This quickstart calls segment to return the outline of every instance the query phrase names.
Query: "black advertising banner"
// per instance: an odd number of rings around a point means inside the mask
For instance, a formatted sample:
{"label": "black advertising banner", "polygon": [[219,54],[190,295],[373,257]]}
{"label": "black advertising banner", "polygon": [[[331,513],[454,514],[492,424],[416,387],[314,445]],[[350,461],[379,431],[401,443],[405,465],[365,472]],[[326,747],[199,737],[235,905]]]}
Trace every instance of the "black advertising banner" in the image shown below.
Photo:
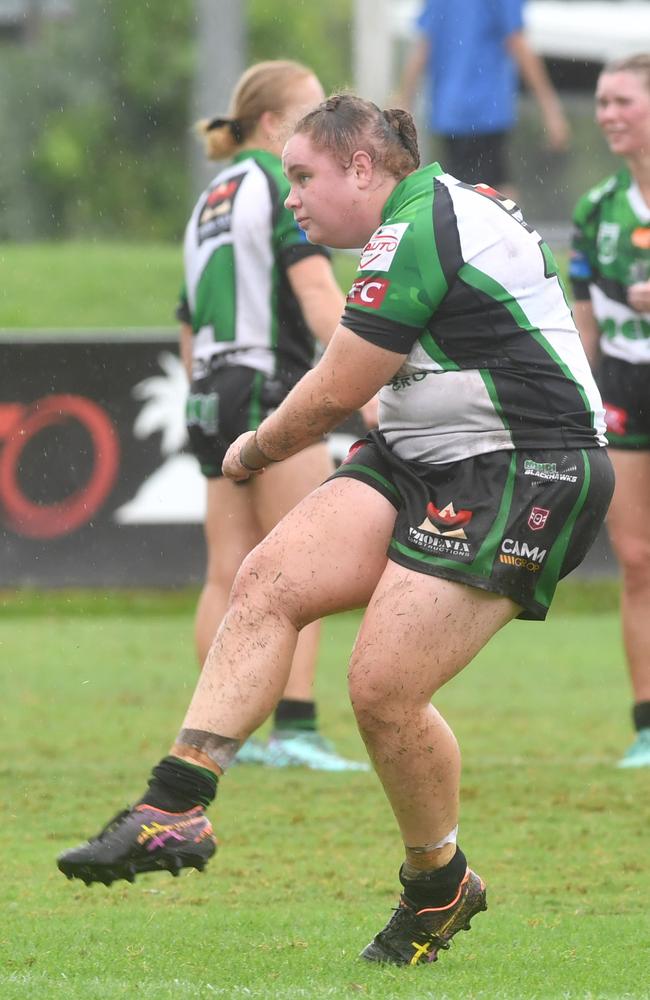
{"label": "black advertising banner", "polygon": [[[137,338],[106,334],[100,338],[56,338],[52,333],[0,340],[0,587],[127,586],[178,586],[201,581],[204,569],[203,521],[205,505],[205,486],[194,458],[186,452],[184,409],[187,384],[174,338],[161,334]],[[339,461],[363,427],[356,425],[350,433],[333,435],[332,450]]]}
{"label": "black advertising banner", "polygon": [[187,385],[173,339],[57,339],[47,336],[0,341],[0,515],[1,519],[0,586],[70,586],[173,585],[200,580],[203,572],[203,483],[192,457],[184,453],[184,399]]}
{"label": "black advertising banner", "polygon": [[[94,587],[181,586],[202,581],[205,560],[202,525],[205,507],[205,485],[194,458],[187,453],[184,414],[187,383],[174,338],[162,331],[150,336],[56,337],[52,334],[0,338],[0,588],[86,586]],[[598,575],[617,571],[603,532],[579,572]],[[335,462],[343,459],[352,441],[364,433],[360,418],[354,418],[329,439]]]}

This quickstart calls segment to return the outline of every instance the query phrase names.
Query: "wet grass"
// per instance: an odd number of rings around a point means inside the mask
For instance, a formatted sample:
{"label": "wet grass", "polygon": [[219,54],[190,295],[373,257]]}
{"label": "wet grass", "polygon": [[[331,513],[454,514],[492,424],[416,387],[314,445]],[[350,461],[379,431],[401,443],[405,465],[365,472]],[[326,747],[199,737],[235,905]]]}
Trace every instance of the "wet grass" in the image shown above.
{"label": "wet grass", "polygon": [[[490,910],[431,968],[379,969],[358,963],[357,952],[386,920],[396,897],[400,843],[375,776],[236,768],[222,783],[213,817],[222,846],[204,875],[140,877],[136,884],[86,887],[65,881],[55,868],[56,853],[95,832],[117,810],[141,793],[150,765],[163,755],[177,730],[196,679],[191,647],[193,592],[131,594],[2,595],[0,702],[5,750],[0,767],[4,822],[3,916],[0,932],[0,996],[15,998],[276,998],[450,998],[636,998],[649,997],[648,872],[645,856],[650,813],[646,774],[618,771],[613,765],[629,740],[628,701],[613,588],[566,583],[564,602],[545,624],[513,623],[436,700],[459,736],[464,755],[461,844],[488,883]],[[344,615],[328,622],[317,683],[322,728],[349,755],[363,755],[345,693],[345,662],[358,625],[358,615]]]}
{"label": "wet grass", "polygon": [[[0,244],[0,269],[2,273],[0,292],[0,328],[67,330],[81,335],[92,329],[168,328],[176,330],[175,310],[182,281],[182,250],[180,245],[161,243],[146,244],[69,241],[31,244]],[[348,254],[335,254],[334,259],[335,272],[344,290],[349,289],[357,260]],[[34,275],[38,275],[38,294],[34,294]]]}

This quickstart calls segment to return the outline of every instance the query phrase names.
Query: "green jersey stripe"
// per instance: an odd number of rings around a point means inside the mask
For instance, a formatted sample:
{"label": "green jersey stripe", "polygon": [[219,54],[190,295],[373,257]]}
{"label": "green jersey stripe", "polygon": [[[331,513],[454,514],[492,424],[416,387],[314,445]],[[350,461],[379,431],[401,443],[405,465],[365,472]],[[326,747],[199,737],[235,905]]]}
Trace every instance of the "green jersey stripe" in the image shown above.
{"label": "green jersey stripe", "polygon": [[469,285],[485,293],[506,308],[521,330],[530,334],[533,338],[544,350],[568,380],[574,384],[580,395],[586,411],[591,412],[591,406],[582,386],[575,378],[569,367],[559,356],[541,332],[539,328],[531,324],[522,307],[502,285],[470,264],[466,262],[459,271],[459,276]]}
{"label": "green jersey stripe", "polygon": [[571,539],[576,521],[588,497],[591,478],[591,468],[587,450],[581,449],[580,453],[584,464],[584,478],[579,495],[566,521],[560,534],[550,550],[534,591],[534,598],[546,607],[550,604]]}

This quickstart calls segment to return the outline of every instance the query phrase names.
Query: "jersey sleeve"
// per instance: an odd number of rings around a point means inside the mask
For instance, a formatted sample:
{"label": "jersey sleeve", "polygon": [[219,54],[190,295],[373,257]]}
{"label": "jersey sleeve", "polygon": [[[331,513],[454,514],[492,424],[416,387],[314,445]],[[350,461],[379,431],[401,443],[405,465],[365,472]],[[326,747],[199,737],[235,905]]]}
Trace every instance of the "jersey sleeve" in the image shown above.
{"label": "jersey sleeve", "polygon": [[281,261],[285,269],[297,262],[307,257],[316,255],[325,257],[331,260],[331,252],[326,248],[316,244],[312,244],[306,241],[299,243],[293,243],[281,249],[280,254]]}
{"label": "jersey sleeve", "polygon": [[[377,229],[362,252],[356,279],[347,295],[345,310],[341,319],[341,324],[377,346],[407,355],[424,331],[438,305],[448,290],[446,281],[432,248],[430,239],[424,244],[411,221],[384,224]],[[426,267],[426,275],[421,266],[421,261]]]}
{"label": "jersey sleeve", "polygon": [[590,297],[589,287],[594,275],[594,268],[597,222],[593,202],[585,196],[578,201],[573,217],[573,227],[568,268],[568,274],[574,297],[576,301],[587,301]]}

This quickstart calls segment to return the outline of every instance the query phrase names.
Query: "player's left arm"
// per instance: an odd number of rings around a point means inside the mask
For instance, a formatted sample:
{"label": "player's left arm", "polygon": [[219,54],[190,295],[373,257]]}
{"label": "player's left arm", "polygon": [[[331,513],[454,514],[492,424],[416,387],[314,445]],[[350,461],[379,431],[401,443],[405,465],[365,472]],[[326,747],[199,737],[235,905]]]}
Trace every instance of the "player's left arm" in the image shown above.
{"label": "player's left arm", "polygon": [[650,313],[650,280],[636,282],[627,288],[627,297],[629,305],[638,312],[646,314]]}
{"label": "player's left arm", "polygon": [[592,369],[596,368],[600,359],[600,331],[591,302],[591,300],[575,300],[573,307],[573,318],[579,333],[582,344]]}
{"label": "player's left arm", "polygon": [[179,350],[180,358],[189,380],[191,381],[192,375],[193,336],[193,330],[191,325],[185,321],[181,321],[179,337]]}
{"label": "player's left arm", "polygon": [[310,254],[287,267],[287,276],[293,292],[299,303],[306,322],[315,338],[324,345],[328,344],[332,337],[344,308],[345,302],[344,296],[335,278],[329,258],[321,254]]}
{"label": "player's left arm", "polygon": [[563,151],[569,146],[571,130],[558,95],[550,79],[544,62],[531,47],[523,31],[519,30],[511,33],[506,39],[506,48],[514,59],[524,82],[533,94],[540,108],[543,118],[549,146],[556,151]]}
{"label": "player's left arm", "polygon": [[[407,355],[377,346],[340,324],[318,364],[302,378],[277,409],[263,421],[255,434],[249,432],[241,436],[231,445],[223,464],[224,475],[235,480],[248,478],[251,471],[260,469],[272,461],[280,461],[319,441],[326,434],[370,400],[381,387],[398,371]],[[245,463],[240,462],[240,452]]]}

